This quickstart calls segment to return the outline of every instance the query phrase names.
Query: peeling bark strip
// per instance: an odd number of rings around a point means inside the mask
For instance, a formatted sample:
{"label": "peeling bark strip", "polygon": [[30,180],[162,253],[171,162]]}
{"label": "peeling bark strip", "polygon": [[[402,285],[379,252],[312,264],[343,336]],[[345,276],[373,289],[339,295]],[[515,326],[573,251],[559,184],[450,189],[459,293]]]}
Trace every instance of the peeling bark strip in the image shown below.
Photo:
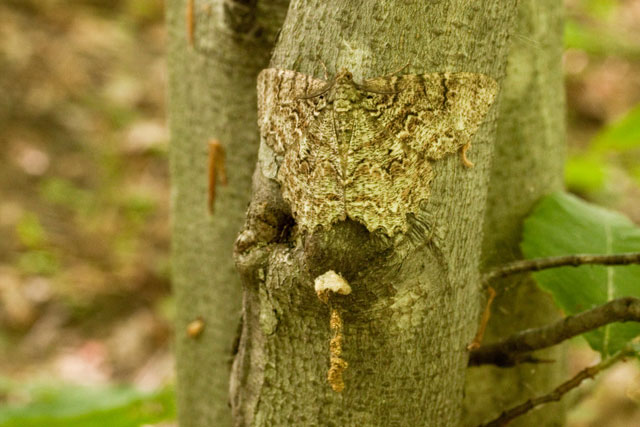
{"label": "peeling bark strip", "polygon": [[367,79],[361,84],[355,82],[350,71],[343,70],[328,82],[293,71],[268,69],[260,73],[258,80],[259,125],[266,144],[283,160],[277,175],[285,200],[291,204],[293,215],[300,227],[311,232],[349,218],[364,224],[370,232],[379,230],[388,235],[408,231],[407,214],[416,214],[419,203],[429,199],[431,181],[434,177],[433,162],[462,149],[462,162],[466,167],[474,166],[466,158],[465,153],[496,96],[498,84],[487,75],[468,73],[448,73],[392,75]]}
{"label": "peeling bark strip", "polygon": [[185,15],[187,35],[187,41],[190,47],[194,46],[195,21],[194,12],[194,0],[187,0],[186,7],[186,11]]}
{"label": "peeling bark strip", "polygon": [[218,140],[213,139],[209,141],[208,178],[208,204],[209,212],[213,215],[215,204],[216,190],[218,179],[221,185],[227,185],[227,178],[225,164],[225,156],[224,149]]}

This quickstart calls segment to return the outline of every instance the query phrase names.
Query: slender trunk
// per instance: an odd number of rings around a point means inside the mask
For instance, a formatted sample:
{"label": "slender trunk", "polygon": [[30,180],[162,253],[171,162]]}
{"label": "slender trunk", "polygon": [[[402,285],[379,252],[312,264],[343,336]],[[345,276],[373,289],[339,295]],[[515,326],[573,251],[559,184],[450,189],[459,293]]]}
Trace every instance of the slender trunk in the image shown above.
{"label": "slender trunk", "polygon": [[[230,425],[231,419],[228,404],[228,384],[232,353],[232,344],[240,317],[241,301],[241,284],[232,259],[232,245],[241,226],[250,194],[251,172],[257,156],[258,134],[256,123],[255,79],[258,72],[266,65],[275,35],[283,20],[287,1],[272,1],[268,6],[256,7],[255,1],[194,1],[188,11],[188,0],[167,2],[167,20],[169,32],[169,110],[171,134],[172,220],[172,266],[174,290],[176,297],[176,339],[177,393],[180,425],[184,427],[205,427]],[[210,139],[218,139],[226,151],[226,170],[229,186],[216,188],[215,212],[212,216],[208,210],[208,144]],[[187,334],[187,325],[200,318],[205,326],[201,334]],[[193,44],[188,43],[192,34]]]}
{"label": "slender trunk", "polygon": [[[369,232],[360,224],[347,220],[308,235],[291,229],[278,183],[269,178],[275,162],[263,143],[254,179],[254,193],[244,235],[253,245],[238,251],[238,264],[244,280],[244,327],[232,377],[232,401],[235,425],[407,425],[452,426],[459,422],[467,355],[466,348],[476,329],[478,305],[478,272],[482,242],[482,229],[497,108],[491,109],[475,138],[470,155],[476,166],[466,170],[456,154],[434,162],[430,195],[407,233],[393,239]],[[476,0],[382,2],[374,0],[360,2],[293,0],[271,62],[271,67],[321,76],[324,63],[331,74],[346,66],[358,83],[369,77],[382,76],[408,63],[403,73],[420,74],[446,71],[481,73],[501,81],[507,56],[507,38],[515,15],[516,1]],[[333,392],[326,379],[329,365],[330,310],[314,293],[314,279],[328,270],[340,271],[354,289],[351,295],[328,303],[342,315],[342,336],[342,357],[349,363],[344,375],[345,388],[341,393]],[[264,241],[248,239],[269,235]]]}
{"label": "slender trunk", "polygon": [[[518,245],[521,238],[521,223],[533,206],[542,196],[562,187],[565,141],[564,85],[561,64],[563,27],[562,22],[562,3],[554,0],[520,0],[518,22],[512,40],[506,76],[504,80],[496,143],[486,211],[483,248],[483,267],[488,268],[522,257]],[[553,350],[542,353],[541,357],[556,360],[555,364],[529,365],[508,369],[486,367],[469,369],[465,397],[465,425],[472,426],[496,416],[504,409],[550,390],[562,381],[564,369],[564,349],[560,346]],[[545,324],[557,318],[559,314],[550,297],[537,289],[531,278],[517,276],[491,284],[498,292],[485,342],[503,338],[520,330]],[[535,411],[513,422],[513,426],[564,426],[562,404],[558,403],[543,411]]]}

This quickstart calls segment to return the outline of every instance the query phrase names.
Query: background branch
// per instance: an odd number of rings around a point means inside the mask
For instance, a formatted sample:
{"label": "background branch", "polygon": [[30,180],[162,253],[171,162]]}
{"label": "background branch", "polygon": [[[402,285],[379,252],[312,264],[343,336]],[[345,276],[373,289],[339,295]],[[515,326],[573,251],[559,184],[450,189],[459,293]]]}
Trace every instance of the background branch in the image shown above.
{"label": "background branch", "polygon": [[480,425],[479,427],[492,427],[505,426],[512,420],[543,404],[555,401],[559,401],[566,393],[580,385],[586,379],[591,378],[620,360],[635,353],[630,344],[619,352],[607,359],[594,366],[589,367],[581,371],[575,376],[569,380],[563,383],[548,394],[529,400],[504,412],[496,419],[488,423]]}
{"label": "background branch", "polygon": [[484,346],[470,353],[469,366],[475,366],[485,364],[492,364],[503,367],[512,366],[519,363],[537,361],[524,353],[552,346],[574,336],[584,333],[613,322],[640,321],[640,298],[626,297],[613,300],[605,304],[573,316],[566,317],[560,321],[544,327],[525,330],[497,343]]}
{"label": "background branch", "polygon": [[515,261],[496,268],[483,275],[481,284],[486,285],[497,278],[501,278],[520,273],[527,272],[533,272],[553,268],[565,266],[571,266],[575,267],[587,264],[616,265],[640,264],[640,252],[630,252],[632,253],[610,254],[605,255],[591,254],[581,254]]}

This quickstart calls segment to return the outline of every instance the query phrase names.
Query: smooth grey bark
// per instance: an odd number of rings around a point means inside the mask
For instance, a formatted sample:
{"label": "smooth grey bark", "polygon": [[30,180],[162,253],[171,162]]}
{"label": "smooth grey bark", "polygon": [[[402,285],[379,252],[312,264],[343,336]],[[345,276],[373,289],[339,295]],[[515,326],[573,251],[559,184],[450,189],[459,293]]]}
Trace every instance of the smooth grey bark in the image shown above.
{"label": "smooth grey bark", "polygon": [[[431,196],[406,235],[393,239],[368,233],[362,226],[348,220],[309,236],[296,233],[276,183],[264,176],[263,170],[273,167],[273,161],[262,151],[254,177],[253,199],[236,257],[244,281],[243,330],[232,376],[232,403],[235,425],[273,426],[296,425],[409,425],[450,426],[459,423],[468,346],[477,326],[479,265],[482,245],[482,229],[497,108],[493,107],[476,137],[470,156],[477,166],[466,170],[457,155],[435,162]],[[516,1],[470,0],[382,2],[378,0],[355,2],[317,0],[293,0],[270,65],[275,68],[295,70],[322,78],[322,62],[331,74],[346,66],[357,81],[385,74],[409,63],[403,74],[454,71],[484,73],[501,82],[506,60],[508,35],[515,17]],[[329,363],[329,308],[319,301],[313,290],[314,278],[330,269],[341,272],[353,287],[353,294],[331,301],[344,317],[343,357],[350,363],[345,373],[346,390],[335,394],[325,380]]]}
{"label": "smooth grey bark", "polygon": [[[189,46],[187,34],[187,1],[172,1],[167,3],[169,88],[169,112],[171,135],[170,157],[172,188],[172,269],[174,291],[176,298],[176,339],[177,395],[180,426],[206,427],[231,425],[228,403],[228,382],[232,356],[232,344],[240,317],[241,299],[241,284],[232,259],[232,245],[241,227],[250,194],[251,171],[257,157],[258,137],[256,118],[255,77],[267,63],[273,40],[286,12],[287,1],[274,1],[258,8],[254,1],[202,1],[194,1],[194,46]],[[208,140],[217,138],[225,148],[228,186],[216,188],[215,215],[210,215],[207,208]],[[198,317],[204,321],[204,331],[195,339],[186,334],[186,326]]]}
{"label": "smooth grey bark", "polygon": [[[522,257],[519,246],[522,230],[522,222],[537,201],[544,195],[562,188],[565,153],[565,102],[563,74],[561,63],[563,48],[562,2],[551,0],[520,0],[517,25],[511,45],[501,99],[497,136],[487,202],[483,247],[483,268],[487,269]],[[562,345],[539,354],[541,358],[556,360],[553,364],[532,365],[527,364],[514,368],[477,367],[469,369],[466,390],[464,425],[472,426],[495,417],[502,411],[531,397],[547,392],[563,381],[565,350]],[[520,330],[550,323],[558,318],[559,312],[549,296],[538,289],[530,276],[521,275],[492,283],[498,294],[494,304],[485,343],[506,337]],[[547,405],[544,410],[535,411],[509,424],[516,426],[563,426],[564,413],[562,403]]]}

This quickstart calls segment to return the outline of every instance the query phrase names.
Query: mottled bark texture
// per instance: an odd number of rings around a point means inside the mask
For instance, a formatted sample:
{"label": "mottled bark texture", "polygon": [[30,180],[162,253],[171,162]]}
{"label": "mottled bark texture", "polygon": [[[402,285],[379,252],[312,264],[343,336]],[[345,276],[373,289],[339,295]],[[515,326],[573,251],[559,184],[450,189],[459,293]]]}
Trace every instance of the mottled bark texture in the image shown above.
{"label": "mottled bark texture", "polygon": [[[240,318],[241,302],[241,284],[232,260],[232,245],[241,226],[250,196],[251,173],[257,156],[258,138],[256,119],[255,79],[258,72],[266,66],[273,41],[286,13],[287,2],[283,0],[256,7],[252,1],[197,0],[193,2],[192,17],[193,45],[189,44],[188,1],[167,1],[167,19],[169,35],[169,110],[171,133],[170,157],[172,184],[172,268],[176,307],[177,396],[180,426],[185,427],[205,427],[230,425],[231,419],[228,404],[228,384],[232,355],[232,344]],[[226,151],[227,186],[216,188],[215,215],[209,215],[207,181],[208,141],[213,138],[218,139]],[[187,335],[187,324],[200,317],[205,324],[202,333],[194,338]]]}
{"label": "mottled bark texture", "polygon": [[[309,235],[297,230],[276,181],[269,179],[277,165],[263,145],[254,177],[252,201],[245,228],[236,245],[236,257],[244,282],[243,330],[232,376],[232,406],[235,425],[272,426],[306,425],[419,426],[450,426],[459,424],[468,346],[477,327],[479,270],[483,221],[497,111],[494,106],[481,127],[468,154],[476,168],[466,169],[456,154],[434,162],[430,197],[412,219],[409,230],[392,238],[368,232],[364,226],[348,220]],[[460,72],[484,73],[501,82],[506,61],[508,35],[515,17],[516,2],[495,0],[389,1],[293,0],[270,64],[273,68],[293,70],[323,78],[322,63],[332,75],[344,67],[353,72],[355,82],[389,73],[408,63],[403,73]],[[345,390],[334,393],[327,382],[331,308],[342,314],[342,358],[349,363],[344,373]],[[352,294],[331,296],[326,306],[314,293],[314,278],[332,269],[348,279]]]}
{"label": "mottled bark texture", "polygon": [[[517,25],[511,41],[506,77],[502,87],[496,146],[493,161],[484,230],[483,270],[521,258],[519,247],[523,220],[540,197],[562,187],[565,141],[564,83],[561,66],[562,44],[562,3],[555,0],[520,0]],[[503,410],[534,396],[546,393],[564,380],[564,350],[562,346],[536,354],[541,358],[557,360],[554,364],[528,365],[505,369],[486,366],[469,368],[465,397],[465,425],[472,426],[495,417]],[[557,319],[559,314],[550,297],[538,289],[529,275],[521,275],[495,281],[492,285],[499,294],[493,306],[492,316],[484,342],[491,343],[523,329],[545,325]],[[543,410],[533,412],[512,422],[512,426],[563,426],[564,411],[561,403],[553,403]]]}

